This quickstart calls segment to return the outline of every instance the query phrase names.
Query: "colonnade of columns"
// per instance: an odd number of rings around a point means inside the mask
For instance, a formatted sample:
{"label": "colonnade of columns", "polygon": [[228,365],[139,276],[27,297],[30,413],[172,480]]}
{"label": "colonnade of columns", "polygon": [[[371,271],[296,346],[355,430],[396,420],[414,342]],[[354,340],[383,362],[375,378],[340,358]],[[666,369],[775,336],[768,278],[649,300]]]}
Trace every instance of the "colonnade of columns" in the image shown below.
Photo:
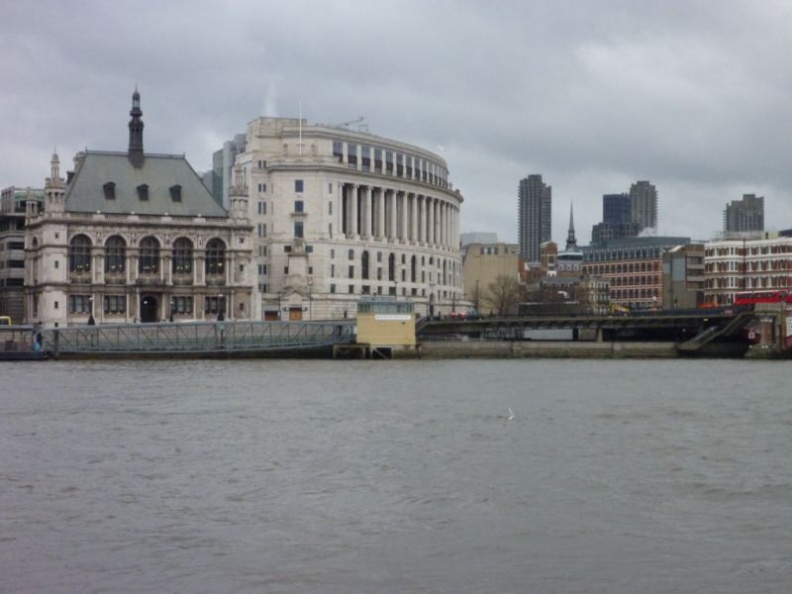
{"label": "colonnade of columns", "polygon": [[342,231],[348,238],[418,244],[436,247],[456,247],[459,234],[459,207],[450,202],[431,196],[409,191],[348,183],[340,184],[342,200],[340,212]]}

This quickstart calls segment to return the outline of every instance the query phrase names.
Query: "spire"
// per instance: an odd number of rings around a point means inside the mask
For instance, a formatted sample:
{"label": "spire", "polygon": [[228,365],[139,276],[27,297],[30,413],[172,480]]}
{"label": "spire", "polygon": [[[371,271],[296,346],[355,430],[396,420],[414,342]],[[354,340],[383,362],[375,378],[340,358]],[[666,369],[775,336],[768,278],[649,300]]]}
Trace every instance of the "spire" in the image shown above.
{"label": "spire", "polygon": [[577,244],[575,235],[573,213],[573,204],[570,204],[570,215],[569,224],[568,235],[566,243],[566,251],[577,251]]}
{"label": "spire", "polygon": [[46,179],[45,186],[47,188],[62,188],[64,184],[64,180],[60,176],[59,170],[60,164],[58,153],[54,152],[51,158],[51,173],[50,177]]}
{"label": "spire", "polygon": [[140,107],[140,95],[136,87],[132,97],[132,108],[130,112],[131,119],[129,123],[129,142],[128,157],[132,165],[136,168],[142,167],[144,162],[143,139],[143,132],[144,124],[141,118],[142,114]]}

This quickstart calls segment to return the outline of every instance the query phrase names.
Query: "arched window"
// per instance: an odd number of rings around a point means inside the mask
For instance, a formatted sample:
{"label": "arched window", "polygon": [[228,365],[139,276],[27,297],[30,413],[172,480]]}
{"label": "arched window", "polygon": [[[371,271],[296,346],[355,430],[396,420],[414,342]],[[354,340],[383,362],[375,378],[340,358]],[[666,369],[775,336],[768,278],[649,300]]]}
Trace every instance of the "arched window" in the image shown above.
{"label": "arched window", "polygon": [[158,240],[153,237],[149,236],[142,239],[140,243],[140,248],[138,270],[139,274],[154,274],[159,272],[160,254],[160,245]]}
{"label": "arched window", "polygon": [[70,272],[86,272],[91,270],[91,241],[86,235],[77,235],[71,241],[69,247],[69,268]]}
{"label": "arched window", "polygon": [[221,276],[225,273],[225,245],[222,240],[215,238],[207,242],[206,252],[205,269],[206,275]]}
{"label": "arched window", "polygon": [[125,272],[126,252],[125,254],[126,242],[122,237],[116,235],[108,238],[105,244],[105,249],[104,272],[112,274]]}
{"label": "arched window", "polygon": [[173,274],[188,274],[192,272],[193,258],[193,244],[188,238],[178,238],[173,245],[172,270]]}
{"label": "arched window", "polygon": [[365,250],[361,254],[361,278],[365,280],[369,280],[369,252]]}

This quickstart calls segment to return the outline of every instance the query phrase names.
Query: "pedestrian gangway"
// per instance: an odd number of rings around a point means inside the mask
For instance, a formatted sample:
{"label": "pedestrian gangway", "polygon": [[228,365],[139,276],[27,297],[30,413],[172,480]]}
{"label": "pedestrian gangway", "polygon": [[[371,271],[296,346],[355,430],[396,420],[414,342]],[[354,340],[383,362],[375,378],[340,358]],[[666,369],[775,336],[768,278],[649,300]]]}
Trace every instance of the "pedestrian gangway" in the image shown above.
{"label": "pedestrian gangway", "polygon": [[354,324],[347,320],[340,321],[206,322],[100,325],[42,329],[43,349],[55,358],[89,356],[131,356],[196,356],[219,357],[285,355],[326,351],[331,352],[334,345],[353,343],[355,339]]}

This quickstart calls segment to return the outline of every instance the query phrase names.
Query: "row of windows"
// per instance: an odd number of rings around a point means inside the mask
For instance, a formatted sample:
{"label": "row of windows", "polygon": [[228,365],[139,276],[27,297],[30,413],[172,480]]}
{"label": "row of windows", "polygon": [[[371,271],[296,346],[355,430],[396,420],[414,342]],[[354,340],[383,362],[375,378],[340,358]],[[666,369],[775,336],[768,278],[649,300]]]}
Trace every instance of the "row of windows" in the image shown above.
{"label": "row of windows", "polygon": [[792,244],[784,244],[780,245],[775,245],[755,247],[748,247],[744,246],[738,247],[732,246],[728,247],[708,248],[705,249],[705,257],[715,257],[757,255],[786,254],[792,253]]}
{"label": "row of windows", "polygon": [[646,300],[650,299],[652,300],[659,299],[659,295],[656,290],[648,289],[611,289],[611,299],[621,301],[629,301],[641,299]]}
{"label": "row of windows", "polygon": [[[69,272],[87,272],[91,270],[92,244],[86,235],[77,235],[70,242],[68,254]],[[126,272],[126,242],[121,236],[111,236],[105,243],[104,271],[112,275]],[[142,274],[160,272],[160,243],[156,238],[148,236],[142,239],[139,244],[138,272]],[[176,274],[192,273],[193,261],[193,244],[188,238],[179,238],[173,242],[172,257],[172,271]],[[224,271],[226,246],[222,240],[215,238],[207,243],[206,251],[205,272],[210,275],[220,275]]]}
{"label": "row of windows", "polygon": [[596,249],[585,252],[584,259],[587,262],[594,262],[628,260],[645,260],[658,259],[666,249],[658,246],[649,248],[630,248],[608,249]]}
{"label": "row of windows", "polygon": [[340,141],[333,141],[333,157],[340,163],[346,162],[349,168],[355,170],[359,169],[366,172],[383,173],[420,181],[447,188],[447,171],[441,166],[431,161],[412,155],[388,150],[377,147],[348,143],[344,154],[344,143]]}
{"label": "row of windows", "polygon": [[726,272],[763,271],[785,271],[792,268],[792,263],[788,260],[773,260],[769,261],[765,260],[760,262],[752,261],[754,262],[723,262],[709,263],[704,266],[707,273]]}
{"label": "row of windows", "polygon": [[709,289],[722,289],[726,288],[741,289],[756,289],[787,288],[788,284],[787,277],[783,276],[773,277],[767,277],[747,278],[742,277],[730,277],[710,279],[705,279],[705,287]]}
{"label": "row of windows", "polygon": [[[116,200],[116,183],[111,181],[104,183],[103,186],[103,193],[106,200]],[[170,197],[173,202],[182,202],[182,186],[177,184],[169,187],[169,193]],[[136,191],[139,201],[149,201],[149,186],[146,184],[141,184],[136,187]]]}
{"label": "row of windows", "polygon": [[[103,312],[108,315],[119,314],[125,314],[127,310],[127,295],[105,295],[103,299]],[[88,315],[93,313],[92,308],[93,298],[89,295],[69,295],[69,313],[74,314]],[[174,296],[170,301],[171,314],[192,314],[194,310],[194,298],[190,296]],[[210,296],[205,298],[205,313],[216,314],[225,307],[225,297]]]}
{"label": "row of windows", "polygon": [[9,250],[24,250],[25,246],[23,241],[9,241],[5,243],[0,243],[0,251]]}
{"label": "row of windows", "polygon": [[618,263],[600,264],[596,265],[592,264],[585,264],[584,269],[588,274],[595,275],[616,274],[659,271],[661,264],[657,261],[651,261],[647,262],[638,262]]}

